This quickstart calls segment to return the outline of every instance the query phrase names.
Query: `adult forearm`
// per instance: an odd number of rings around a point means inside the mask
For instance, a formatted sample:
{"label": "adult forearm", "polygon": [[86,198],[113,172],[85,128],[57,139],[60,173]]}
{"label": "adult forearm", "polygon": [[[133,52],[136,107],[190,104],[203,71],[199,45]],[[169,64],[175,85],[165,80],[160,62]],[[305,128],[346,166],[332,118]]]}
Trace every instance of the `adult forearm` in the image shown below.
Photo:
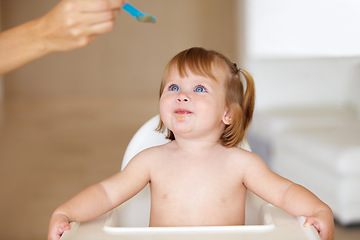
{"label": "adult forearm", "polygon": [[56,6],[43,16],[37,19],[33,20],[1,33],[0,34],[0,76],[14,69],[39,58],[51,52],[64,51],[68,51],[87,46],[99,35],[113,30],[115,18],[118,16],[121,6],[124,4],[125,0],[64,0],[59,2]]}
{"label": "adult forearm", "polygon": [[23,65],[39,58],[49,53],[50,49],[45,48],[38,35],[40,30],[38,23],[38,18],[11,29],[5,31],[0,33],[0,76],[15,69]]}

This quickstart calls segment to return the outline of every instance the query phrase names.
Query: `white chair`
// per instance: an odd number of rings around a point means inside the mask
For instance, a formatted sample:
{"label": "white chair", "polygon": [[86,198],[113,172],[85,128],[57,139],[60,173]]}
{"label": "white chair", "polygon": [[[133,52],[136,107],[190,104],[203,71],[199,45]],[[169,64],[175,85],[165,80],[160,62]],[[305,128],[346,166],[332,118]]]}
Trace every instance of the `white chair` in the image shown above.
{"label": "white chair", "polygon": [[[250,192],[248,192],[246,202],[246,222],[245,226],[221,226],[179,227],[148,227],[150,212],[150,190],[148,185],[141,192],[123,204],[103,216],[91,221],[83,223],[71,223],[72,227],[70,231],[66,231],[61,238],[61,240],[78,240],[82,239],[93,240],[133,239],[134,240],[157,239],[184,239],[191,240],[206,239],[210,240],[245,239],[250,240],[261,239],[274,240],[283,239],[302,240],[306,239],[311,240],[320,240],[318,233],[313,227],[303,228],[304,218],[291,216],[280,209],[269,204]],[[147,148],[168,142],[163,134],[155,131],[160,117],[156,116],[142,126],[134,136],[127,148],[122,165],[122,170],[130,160],[139,152]],[[249,145],[245,142],[241,147],[250,150]]]}

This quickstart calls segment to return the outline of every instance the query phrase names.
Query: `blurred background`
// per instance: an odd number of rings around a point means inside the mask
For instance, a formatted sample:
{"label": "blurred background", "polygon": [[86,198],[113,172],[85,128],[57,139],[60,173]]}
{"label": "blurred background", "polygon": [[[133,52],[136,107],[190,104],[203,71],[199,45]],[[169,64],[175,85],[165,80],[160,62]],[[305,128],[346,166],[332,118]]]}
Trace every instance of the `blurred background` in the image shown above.
{"label": "blurred background", "polygon": [[[70,52],[54,53],[0,77],[0,239],[45,239],[50,216],[56,207],[84,188],[113,174],[119,170],[125,149],[132,136],[143,123],[158,113],[158,98],[159,84],[165,65],[176,53],[190,47],[197,46],[217,50],[253,73],[257,89],[256,114],[248,138],[253,149],[275,170],[301,182],[301,178],[286,168],[279,167],[286,156],[278,155],[276,149],[286,148],[291,157],[293,147],[277,140],[289,139],[285,143],[291,143],[293,139],[307,139],[306,131],[313,133],[316,128],[320,133],[310,139],[323,139],[323,123],[331,119],[336,119],[326,127],[343,132],[338,126],[348,125],[354,142],[358,143],[358,128],[360,79],[359,16],[360,3],[353,0],[288,0],[131,0],[130,3],[157,18],[157,24],[141,24],[124,12],[120,13],[113,31],[99,37],[88,47]],[[59,0],[0,0],[0,28],[4,30],[41,16],[57,4]],[[344,227],[338,224],[336,234],[337,239],[356,239],[360,237],[360,227]],[[353,171],[351,177],[357,199],[360,192],[358,174]],[[334,167],[339,159],[335,158],[327,163]],[[318,175],[315,171],[312,182],[318,182]],[[350,163],[360,162],[357,154]],[[338,204],[338,200],[330,199],[326,202]],[[323,156],[319,153],[315,155],[321,160]],[[317,169],[329,169],[320,165]],[[331,135],[328,139],[339,138]]]}

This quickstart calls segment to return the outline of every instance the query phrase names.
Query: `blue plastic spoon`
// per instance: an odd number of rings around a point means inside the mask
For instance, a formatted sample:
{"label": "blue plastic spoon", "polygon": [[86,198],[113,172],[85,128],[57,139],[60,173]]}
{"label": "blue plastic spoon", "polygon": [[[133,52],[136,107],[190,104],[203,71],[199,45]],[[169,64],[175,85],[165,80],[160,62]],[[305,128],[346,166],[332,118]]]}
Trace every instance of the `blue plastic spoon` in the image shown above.
{"label": "blue plastic spoon", "polygon": [[151,23],[155,23],[156,21],[156,19],[152,16],[148,14],[143,13],[141,12],[130,4],[128,3],[127,3],[121,8],[123,9],[127,12],[132,16],[136,18],[140,22]]}

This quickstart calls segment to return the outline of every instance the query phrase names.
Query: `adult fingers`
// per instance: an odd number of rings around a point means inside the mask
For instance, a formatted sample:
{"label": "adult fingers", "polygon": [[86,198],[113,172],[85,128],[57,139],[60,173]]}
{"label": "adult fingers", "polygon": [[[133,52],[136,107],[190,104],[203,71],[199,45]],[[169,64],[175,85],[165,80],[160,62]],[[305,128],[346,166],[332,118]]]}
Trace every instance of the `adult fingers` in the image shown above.
{"label": "adult fingers", "polygon": [[85,22],[89,25],[97,24],[109,21],[114,21],[117,16],[118,16],[119,12],[118,10],[111,10],[107,11],[94,13],[83,13],[82,16],[83,14],[82,18],[83,22]]}
{"label": "adult fingers", "polygon": [[[128,1],[124,0],[76,0],[79,1],[75,4],[78,4],[78,9],[83,12],[99,12],[111,10],[115,9],[119,9]],[[70,1],[75,1],[73,0],[67,0]]]}
{"label": "adult fingers", "polygon": [[93,24],[93,25],[89,27],[89,33],[93,34],[92,35],[92,37],[97,35],[109,32],[113,30],[115,23],[112,21],[107,21],[105,22],[100,23],[96,24]]}

